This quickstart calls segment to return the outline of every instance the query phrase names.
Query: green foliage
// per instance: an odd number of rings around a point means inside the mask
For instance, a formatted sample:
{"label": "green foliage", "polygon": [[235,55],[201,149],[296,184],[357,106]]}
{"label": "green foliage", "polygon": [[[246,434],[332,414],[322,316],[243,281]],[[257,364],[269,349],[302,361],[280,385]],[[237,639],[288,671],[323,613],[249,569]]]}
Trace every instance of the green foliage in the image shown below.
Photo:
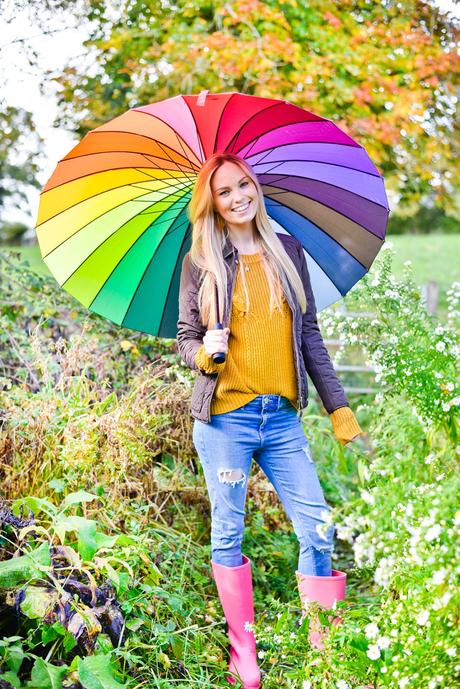
{"label": "green foliage", "polygon": [[79,136],[130,108],[184,93],[196,93],[203,89],[218,92],[238,91],[259,96],[284,99],[337,122],[366,149],[403,207],[428,198],[438,206],[453,210],[458,180],[455,176],[456,146],[452,134],[455,115],[455,94],[459,73],[455,50],[456,22],[431,3],[375,3],[359,0],[334,2],[285,0],[221,0],[211,3],[207,0],[167,2],[123,0],[114,7],[98,0],[88,0],[88,17],[91,21],[91,34],[85,44],[92,69],[83,69],[76,61],[61,68],[55,78],[61,86],[59,123],[72,128]]}
{"label": "green foliage", "polygon": [[393,212],[390,216],[387,229],[390,235],[411,234],[411,235],[436,233],[451,234],[459,234],[460,230],[460,221],[458,216],[446,214],[444,210],[437,207],[432,207],[420,206],[415,213],[408,215],[399,215]]}
{"label": "green foliage", "polygon": [[78,665],[78,671],[80,682],[85,689],[122,689],[128,685],[122,684],[115,679],[110,662],[110,656],[106,655],[96,655],[79,660]]}
{"label": "green foliage", "polygon": [[460,395],[457,367],[458,356],[460,352],[458,303],[460,299],[459,283],[454,283],[448,294],[447,323],[442,323],[428,313],[421,299],[420,293],[411,275],[409,261],[402,280],[396,280],[391,268],[393,251],[388,247],[379,260],[378,267],[370,278],[367,274],[351,291],[348,297],[348,303],[354,313],[371,309],[377,313],[374,319],[356,316],[346,319],[336,311],[321,320],[330,333],[335,329],[346,344],[336,356],[336,363],[346,351],[347,347],[359,344],[377,373],[375,379],[383,389],[378,397],[401,396],[424,425],[429,437],[434,440],[437,433],[445,434],[452,442],[457,442],[459,437],[458,414]]}
{"label": "green foliage", "polygon": [[24,235],[29,228],[26,224],[19,222],[5,222],[7,221],[1,223],[0,228],[0,244],[13,245],[20,244]]}
{"label": "green foliage", "polygon": [[[40,187],[36,177],[39,169],[38,158],[41,149],[42,141],[36,132],[31,112],[2,102],[0,110],[0,218],[7,199],[14,205],[18,206],[26,200],[26,190],[28,186]],[[0,241],[15,238],[10,235],[14,229],[11,225],[3,227],[0,222]],[[16,233],[20,230],[19,224],[16,226]]]}
{"label": "green foliage", "polygon": [[6,588],[15,586],[23,582],[25,582],[33,578],[40,578],[50,565],[50,558],[49,549],[46,544],[41,544],[38,548],[11,560],[0,562],[0,587]]}
{"label": "green foliage", "polygon": [[[1,619],[0,677],[15,687],[154,687],[219,686],[225,684],[228,644],[209,564],[209,506],[202,472],[192,445],[189,402],[192,379],[169,344],[135,336],[120,341],[119,328],[86,314],[48,279],[39,277],[9,257],[4,264],[8,279],[2,282],[2,356],[3,376],[0,480],[14,512],[9,522],[0,510],[0,603],[6,612]],[[298,551],[297,540],[277,498],[259,470],[250,477],[244,550],[253,563],[258,650],[265,688],[350,689],[370,685],[399,689],[447,689],[458,670],[458,569],[458,422],[454,360],[458,345],[458,287],[448,290],[448,311],[443,322],[427,315],[408,270],[399,281],[391,273],[391,252],[383,252],[372,274],[346,296],[349,308],[377,312],[373,320],[349,319],[329,309],[323,318],[328,337],[338,331],[351,347],[359,343],[377,369],[381,390],[375,399],[366,397],[354,408],[366,435],[358,442],[344,448],[334,439],[328,417],[313,399],[302,420],[337,531],[333,567],[347,571],[347,600],[338,604],[343,624],[331,627],[326,613],[312,606],[302,622],[294,575]],[[309,647],[307,638],[310,615],[317,611],[330,631],[324,653]]]}

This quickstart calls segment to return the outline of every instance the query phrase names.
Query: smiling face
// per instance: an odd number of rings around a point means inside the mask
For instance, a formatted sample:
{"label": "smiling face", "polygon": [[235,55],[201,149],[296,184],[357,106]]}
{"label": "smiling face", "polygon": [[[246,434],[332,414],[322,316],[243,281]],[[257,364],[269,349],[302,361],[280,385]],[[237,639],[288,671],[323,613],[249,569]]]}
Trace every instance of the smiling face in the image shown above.
{"label": "smiling face", "polygon": [[211,182],[211,186],[214,204],[216,210],[226,222],[229,229],[235,232],[255,229],[254,219],[257,211],[259,202],[257,188],[252,180],[240,166],[227,160],[214,173]]}

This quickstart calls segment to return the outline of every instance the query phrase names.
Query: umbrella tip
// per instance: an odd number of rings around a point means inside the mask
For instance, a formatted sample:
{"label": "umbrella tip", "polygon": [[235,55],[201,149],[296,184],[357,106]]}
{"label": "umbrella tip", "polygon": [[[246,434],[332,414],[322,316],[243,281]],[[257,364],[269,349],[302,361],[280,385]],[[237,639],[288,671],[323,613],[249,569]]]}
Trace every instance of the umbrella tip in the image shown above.
{"label": "umbrella tip", "polygon": [[200,93],[197,100],[197,106],[204,106],[205,104],[206,97],[209,91],[208,90],[204,90],[200,92]]}

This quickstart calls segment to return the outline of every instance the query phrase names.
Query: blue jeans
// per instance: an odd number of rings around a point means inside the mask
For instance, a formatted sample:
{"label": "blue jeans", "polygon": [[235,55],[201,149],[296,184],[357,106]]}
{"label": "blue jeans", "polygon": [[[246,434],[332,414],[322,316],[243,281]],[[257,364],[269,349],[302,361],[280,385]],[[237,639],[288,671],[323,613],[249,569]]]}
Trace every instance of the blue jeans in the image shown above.
{"label": "blue jeans", "polygon": [[287,398],[273,394],[264,394],[257,397],[238,409],[225,413],[211,416],[211,423],[205,423],[195,419],[193,427],[193,441],[203,469],[211,505],[211,540],[212,560],[218,564],[232,567],[242,565],[241,548],[244,530],[245,507],[248,479],[253,457],[273,485],[293,526],[300,545],[298,571],[305,575],[330,576],[335,528],[329,517],[330,508],[326,503],[303,427],[295,409]]}

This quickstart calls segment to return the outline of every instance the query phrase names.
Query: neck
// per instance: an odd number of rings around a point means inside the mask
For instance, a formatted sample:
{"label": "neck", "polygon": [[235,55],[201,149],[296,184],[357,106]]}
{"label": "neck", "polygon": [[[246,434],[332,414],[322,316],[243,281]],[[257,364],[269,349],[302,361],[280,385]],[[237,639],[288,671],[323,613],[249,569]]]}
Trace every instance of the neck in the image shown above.
{"label": "neck", "polygon": [[248,227],[240,228],[236,231],[230,227],[228,227],[228,231],[231,242],[240,253],[256,253],[260,248],[260,243],[253,228],[249,225]]}

